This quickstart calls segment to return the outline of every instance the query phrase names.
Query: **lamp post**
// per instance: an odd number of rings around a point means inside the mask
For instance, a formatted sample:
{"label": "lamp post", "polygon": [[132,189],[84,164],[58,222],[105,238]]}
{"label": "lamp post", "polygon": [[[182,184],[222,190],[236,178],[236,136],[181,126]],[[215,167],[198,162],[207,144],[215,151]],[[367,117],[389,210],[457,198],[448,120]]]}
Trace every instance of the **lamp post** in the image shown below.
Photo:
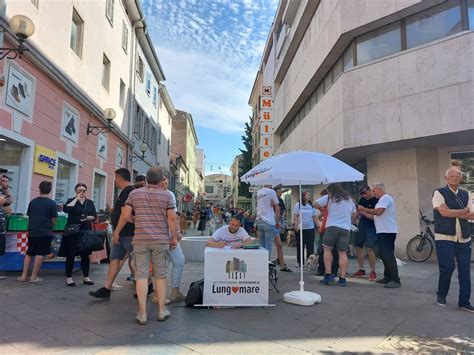
{"label": "lamp post", "polygon": [[34,24],[27,16],[21,15],[15,15],[10,19],[9,24],[11,29],[15,34],[19,43],[17,47],[4,48],[0,48],[0,60],[2,60],[6,57],[8,59],[14,59],[18,57],[21,58],[22,54],[29,49],[24,46],[24,42],[27,38],[32,36],[35,30]]}
{"label": "lamp post", "polygon": [[140,160],[144,161],[145,157],[145,154],[148,149],[148,145],[146,143],[142,143],[140,146],[141,155],[137,155],[133,150],[133,147],[131,151],[130,158],[129,156],[130,161],[135,162]]}
{"label": "lamp post", "polygon": [[116,113],[112,108],[108,108],[103,111],[103,115],[104,117],[107,121],[107,126],[94,126],[89,123],[88,122],[87,129],[87,135],[91,134],[93,135],[97,135],[101,133],[106,133],[111,130],[111,126],[112,122],[116,115]]}

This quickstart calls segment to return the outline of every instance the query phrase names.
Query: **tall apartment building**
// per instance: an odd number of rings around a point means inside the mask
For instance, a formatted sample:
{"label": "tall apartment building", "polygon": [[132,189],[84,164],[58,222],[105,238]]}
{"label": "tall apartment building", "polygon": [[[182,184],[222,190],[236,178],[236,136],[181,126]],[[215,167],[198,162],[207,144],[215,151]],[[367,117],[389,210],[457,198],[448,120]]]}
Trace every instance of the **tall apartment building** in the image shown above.
{"label": "tall apartment building", "polygon": [[444,173],[453,160],[461,161],[465,173],[464,187],[474,192],[474,177],[471,172],[474,166],[474,77],[474,0],[427,1],[415,0],[398,1],[350,0],[291,1],[282,0],[279,4],[276,16],[266,44],[260,69],[263,85],[271,85],[273,90],[273,125],[275,154],[301,149],[328,153],[352,165],[365,174],[369,184],[384,181],[388,193],[394,196],[398,212],[399,235],[396,242],[397,254],[404,257],[406,242],[420,230],[418,209],[430,214],[433,189],[445,184]]}

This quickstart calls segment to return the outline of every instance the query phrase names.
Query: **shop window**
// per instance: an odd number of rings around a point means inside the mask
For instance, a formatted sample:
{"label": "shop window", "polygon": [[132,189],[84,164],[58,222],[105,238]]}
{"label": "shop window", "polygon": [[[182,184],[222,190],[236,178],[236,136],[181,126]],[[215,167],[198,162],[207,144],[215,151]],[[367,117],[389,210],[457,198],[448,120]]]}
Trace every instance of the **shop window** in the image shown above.
{"label": "shop window", "polygon": [[76,53],[78,57],[82,57],[83,38],[84,26],[84,22],[75,9],[73,9],[72,22],[71,29],[70,48]]}
{"label": "shop window", "polygon": [[376,30],[372,31],[357,38],[357,65],[364,64],[377,59],[401,51],[401,42],[400,23],[396,22]]}
{"label": "shop window", "polygon": [[474,30],[474,0],[468,0],[468,14],[469,28],[470,30]]}
{"label": "shop window", "polygon": [[93,188],[92,199],[96,208],[97,212],[98,211],[105,208],[105,204],[106,184],[106,179],[105,175],[95,172],[94,177],[94,183]]}
{"label": "shop window", "polygon": [[460,165],[463,176],[462,182],[460,184],[461,188],[474,193],[474,151],[469,152],[465,152],[453,153],[451,155],[451,162],[455,163]]}
{"label": "shop window", "polygon": [[57,171],[56,180],[56,187],[54,199],[57,204],[64,204],[68,198],[75,196],[74,190],[76,173],[75,172],[75,165],[68,162],[62,159],[58,159]]}
{"label": "shop window", "polygon": [[[10,181],[9,180],[10,189],[13,195],[13,202],[12,209],[16,212],[19,198],[20,175],[22,172],[22,163],[21,165],[23,149],[21,145],[10,142],[2,138],[0,141],[0,167],[8,170],[8,173],[4,174],[9,177]],[[23,193],[22,195],[23,199],[24,197]]]}
{"label": "shop window", "polygon": [[406,24],[407,48],[411,48],[417,46],[460,32],[462,30],[460,5],[452,2],[449,2],[435,7],[406,18]]}

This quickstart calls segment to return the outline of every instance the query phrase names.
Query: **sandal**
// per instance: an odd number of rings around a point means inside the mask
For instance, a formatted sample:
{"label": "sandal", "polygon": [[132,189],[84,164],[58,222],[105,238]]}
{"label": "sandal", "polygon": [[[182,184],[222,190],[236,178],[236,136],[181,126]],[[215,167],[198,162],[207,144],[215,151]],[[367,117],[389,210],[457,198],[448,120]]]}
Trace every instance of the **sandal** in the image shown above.
{"label": "sandal", "polygon": [[285,265],[285,267],[280,269],[281,272],[287,272],[292,273],[293,271]]}
{"label": "sandal", "polygon": [[38,283],[43,281],[44,280],[38,277],[37,278],[33,280],[34,279],[30,279],[30,281],[28,282],[33,283]]}
{"label": "sandal", "polygon": [[19,277],[17,279],[18,282],[27,282],[27,278],[21,279],[23,278]]}

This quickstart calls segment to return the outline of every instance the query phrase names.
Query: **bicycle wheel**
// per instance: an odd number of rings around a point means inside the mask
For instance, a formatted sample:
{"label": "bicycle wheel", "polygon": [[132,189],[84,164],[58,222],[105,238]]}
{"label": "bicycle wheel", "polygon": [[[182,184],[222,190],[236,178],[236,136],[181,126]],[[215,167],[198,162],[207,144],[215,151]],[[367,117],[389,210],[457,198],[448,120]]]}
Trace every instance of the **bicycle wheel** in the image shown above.
{"label": "bicycle wheel", "polygon": [[408,243],[406,249],[408,257],[413,261],[418,262],[423,262],[429,259],[432,254],[434,248],[432,242],[428,236],[422,235],[417,235],[411,239]]}

